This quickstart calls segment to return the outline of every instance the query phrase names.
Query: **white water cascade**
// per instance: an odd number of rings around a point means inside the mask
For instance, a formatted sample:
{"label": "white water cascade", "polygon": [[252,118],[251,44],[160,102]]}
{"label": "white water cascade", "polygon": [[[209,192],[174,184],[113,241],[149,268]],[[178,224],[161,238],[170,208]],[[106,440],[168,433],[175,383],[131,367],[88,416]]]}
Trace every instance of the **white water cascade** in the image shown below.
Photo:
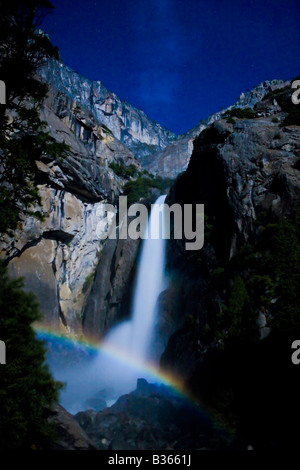
{"label": "white water cascade", "polygon": [[111,405],[119,396],[136,389],[137,378],[144,378],[150,382],[157,382],[157,377],[153,368],[149,367],[149,360],[153,355],[151,347],[156,319],[156,306],[159,295],[164,289],[165,251],[165,241],[162,236],[165,230],[162,206],[166,196],[160,196],[152,207],[148,223],[148,236],[143,240],[135,284],[131,318],[113,328],[107,335],[102,342],[97,355],[90,363],[79,369],[75,366],[69,370],[64,369],[55,372],[56,380],[67,381],[67,386],[61,396],[61,402],[72,414],[87,408],[85,404],[87,399],[97,395],[102,390],[110,390],[106,404]]}
{"label": "white water cascade", "polygon": [[164,229],[164,216],[160,206],[164,203],[166,196],[160,196],[152,206],[151,212],[148,223],[148,236],[143,242],[134,292],[133,305],[131,319],[117,326],[109,333],[104,341],[104,346],[116,348],[127,357],[131,358],[133,362],[142,363],[150,358],[151,338],[152,340],[156,318],[156,306],[157,300],[164,287],[165,251],[165,245],[166,241],[163,237]]}
{"label": "white water cascade", "polygon": [[[132,342],[130,354],[142,360],[146,360],[148,356],[150,344],[152,338],[156,317],[156,305],[158,297],[164,287],[165,251],[165,246],[166,240],[163,239],[164,225],[164,217],[160,210],[160,205],[164,203],[166,196],[161,196],[157,200],[152,209],[149,222],[149,231],[152,236],[143,242],[142,250],[135,289],[133,305],[132,320]],[[163,219],[160,222],[160,213]]]}

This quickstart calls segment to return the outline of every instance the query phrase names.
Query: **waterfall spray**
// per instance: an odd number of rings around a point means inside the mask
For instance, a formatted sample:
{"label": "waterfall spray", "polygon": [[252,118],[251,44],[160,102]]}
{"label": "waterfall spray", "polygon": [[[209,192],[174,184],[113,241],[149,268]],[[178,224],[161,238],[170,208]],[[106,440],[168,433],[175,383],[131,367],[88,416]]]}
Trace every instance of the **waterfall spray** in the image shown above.
{"label": "waterfall spray", "polygon": [[[151,347],[156,319],[156,308],[157,300],[164,287],[165,252],[164,227],[163,211],[161,206],[164,202],[166,196],[160,196],[152,207],[148,223],[148,236],[142,242],[141,253],[139,259],[132,306],[131,318],[113,328],[104,339],[97,355],[82,366],[56,368],[52,363],[53,372],[56,379],[67,382],[67,386],[61,394],[61,402],[72,414],[88,408],[87,399],[97,395],[102,389],[114,391],[107,399],[109,403],[120,396],[135,389],[137,379],[142,377],[149,381],[157,381],[157,374],[150,373],[149,358],[153,357]],[[115,355],[106,354],[105,351],[114,351]]]}
{"label": "waterfall spray", "polygon": [[147,228],[148,236],[143,242],[134,291],[132,314],[130,320],[119,325],[113,329],[107,336],[104,342],[105,345],[117,347],[121,350],[140,361],[149,359],[150,347],[150,342],[152,337],[156,318],[156,305],[158,297],[163,289],[164,283],[165,255],[165,241],[163,237],[164,229],[164,219],[161,207],[165,200],[166,196],[160,196],[152,207]]}
{"label": "waterfall spray", "polygon": [[[165,257],[165,241],[162,236],[164,229],[164,225],[163,214],[160,210],[160,206],[165,200],[165,196],[161,196],[156,202],[151,211],[148,230],[152,234],[143,243],[134,295],[132,317],[132,344],[130,353],[142,359],[147,359],[147,354],[149,353],[149,349],[156,317],[156,305],[158,297],[163,289],[164,279]],[[162,223],[160,223],[160,215],[162,215]],[[156,235],[157,239],[152,238]]]}

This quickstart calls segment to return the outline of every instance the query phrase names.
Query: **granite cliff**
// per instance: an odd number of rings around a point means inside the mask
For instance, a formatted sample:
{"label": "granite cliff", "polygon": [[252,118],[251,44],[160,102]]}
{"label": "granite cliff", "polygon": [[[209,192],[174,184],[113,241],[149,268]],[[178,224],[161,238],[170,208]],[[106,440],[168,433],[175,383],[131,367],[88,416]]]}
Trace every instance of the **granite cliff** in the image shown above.
{"label": "granite cliff", "polygon": [[[123,102],[115,95],[111,93],[99,82],[90,82],[57,61],[50,61],[41,71],[42,80],[48,80],[49,94],[41,109],[41,115],[51,135],[59,142],[65,142],[69,147],[68,157],[60,161],[54,161],[45,154],[36,163],[38,170],[38,186],[42,205],[33,209],[40,215],[38,219],[33,216],[25,218],[20,222],[15,233],[2,239],[1,254],[13,276],[25,277],[25,288],[37,295],[46,324],[52,328],[59,328],[75,333],[81,334],[85,306],[93,281],[104,244],[102,237],[107,227],[105,203],[113,203],[122,192],[124,184],[142,173],[140,164],[136,157],[137,148],[144,152],[150,149],[161,149],[174,138],[173,134],[147,118],[144,113]],[[100,335],[110,326],[118,312],[117,306],[123,297],[127,299],[127,289],[139,243],[132,243],[130,249],[106,248],[104,254],[108,251],[118,260],[122,254],[121,264],[125,267],[124,272],[116,268],[114,273],[105,275],[112,283],[109,306],[106,321],[98,319],[101,327],[97,329]],[[127,175],[115,169],[129,170]],[[114,281],[115,275],[124,281]]]}
{"label": "granite cliff", "polygon": [[244,109],[247,108],[253,108],[258,103],[271,91],[281,88],[289,83],[281,80],[268,80],[255,87],[251,90],[242,93],[235,104],[208,117],[207,119],[200,121],[198,125],[186,134],[180,136],[173,142],[163,149],[157,152],[143,162],[145,168],[152,173],[162,175],[166,177],[174,178],[187,169],[193,150],[193,143],[203,130],[214,122],[219,120],[224,112],[234,108]]}
{"label": "granite cliff", "polygon": [[[133,241],[109,241],[105,244],[98,235],[106,229],[105,203],[114,201],[123,191],[124,184],[137,176],[125,176],[125,169],[133,169],[139,176],[144,169],[173,178],[186,170],[194,145],[194,139],[213,123],[218,122],[217,127],[224,125],[229,133],[232,125],[222,124],[222,112],[217,113],[201,123],[186,135],[176,139],[174,135],[149,119],[142,111],[137,110],[110,92],[99,82],[92,82],[80,76],[62,63],[52,60],[41,71],[41,77],[49,83],[49,94],[41,110],[41,114],[52,136],[59,142],[64,141],[69,145],[70,150],[67,158],[61,161],[53,161],[46,155],[36,162],[39,172],[39,187],[42,204],[34,209],[42,215],[42,221],[30,216],[22,221],[14,235],[3,240],[1,246],[2,255],[14,276],[24,276],[27,289],[35,292],[38,296],[46,323],[53,327],[59,327],[81,334],[83,326],[86,333],[97,332],[97,337],[101,336],[116,319],[128,315],[130,291],[135,270],[135,262],[138,251],[138,243]],[[275,80],[262,84],[241,96],[236,104],[230,108],[246,108],[258,106],[266,94],[283,87],[285,82]],[[258,111],[257,134],[263,129],[270,140],[276,126],[269,118],[277,109],[273,101]],[[236,123],[233,135],[236,140],[255,131],[241,120]],[[251,211],[251,196],[247,204],[244,199],[239,224],[248,224],[244,218],[246,204]],[[284,133],[286,149],[295,137]],[[114,171],[116,165],[124,170],[124,174]],[[257,151],[261,151],[266,143],[261,141]],[[283,142],[273,141],[272,146]],[[242,139],[239,146],[245,145]],[[242,181],[245,175],[240,175]]]}
{"label": "granite cliff", "polygon": [[[105,211],[105,202],[113,203],[124,190],[125,184],[141,177],[144,170],[176,179],[167,197],[168,204],[205,203],[205,247],[199,252],[187,252],[184,248],[185,240],[170,241],[168,245],[169,287],[159,297],[160,321],[157,327],[157,344],[162,367],[178,377],[218,415],[249,443],[254,435],[257,422],[261,430],[256,436],[256,445],[269,447],[285,439],[279,428],[285,429],[287,424],[281,415],[275,423],[272,414],[278,394],[271,399],[272,389],[267,387],[264,378],[267,360],[264,347],[270,340],[274,352],[274,331],[289,322],[295,327],[294,319],[282,314],[282,295],[293,313],[298,307],[297,275],[300,262],[297,240],[299,218],[297,203],[300,193],[300,125],[298,108],[291,104],[290,82],[268,81],[241,95],[236,104],[202,122],[187,134],[178,138],[106,89],[100,82],[91,82],[57,61],[51,61],[41,72],[41,77],[49,83],[49,95],[40,112],[52,136],[59,142],[64,141],[69,145],[68,158],[56,162],[44,154],[37,163],[41,206],[33,208],[40,216],[21,219],[15,234],[1,239],[1,255],[13,276],[24,276],[26,289],[37,294],[46,324],[53,329],[99,338],[118,320],[128,315],[139,245],[137,240],[101,240],[108,224]],[[96,435],[97,445],[114,448],[124,429],[116,425],[115,435],[107,424],[113,415],[114,424],[126,410],[125,424],[133,421],[126,405],[136,406],[137,393],[118,402],[112,412],[86,413],[76,417],[90,437],[95,433],[94,424],[99,421],[103,429]],[[282,246],[288,245],[292,254],[288,262],[289,278],[283,265],[279,273],[275,260],[274,238],[281,236]],[[95,444],[66,416],[67,428],[75,426],[75,446],[91,447]],[[164,449],[173,438],[176,448],[188,448],[180,442],[178,425],[176,431],[167,429],[161,438]],[[145,398],[145,413],[156,407],[156,390]],[[139,433],[134,429],[134,438],[126,437],[128,448],[139,446]],[[252,387],[251,378],[269,398],[269,407],[261,398],[260,391]],[[157,447],[156,436],[141,440],[150,447]],[[149,423],[142,414],[139,431],[143,434]],[[288,284],[293,285],[294,295],[289,297],[284,290]],[[236,400],[236,396],[246,397],[248,407]],[[280,231],[285,222],[289,240]],[[296,390],[293,376],[288,376],[287,381]],[[246,363],[245,370],[237,358],[244,356]],[[164,397],[159,397],[159,410],[165,403]],[[208,444],[197,437],[196,446]],[[268,375],[269,383],[276,387],[273,376]],[[269,230],[276,230],[272,239]],[[238,379],[241,375],[244,385]]]}
{"label": "granite cliff", "polygon": [[115,94],[111,92],[99,81],[92,82],[82,77],[77,73],[62,63],[53,60],[48,62],[47,66],[40,72],[42,77],[48,83],[80,105],[89,110],[96,120],[106,126],[116,138],[133,151],[137,158],[141,158],[145,155],[152,154],[156,151],[164,148],[177,137],[174,134],[148,118],[144,112],[135,108],[125,101],[123,101]]}
{"label": "granite cliff", "polygon": [[299,289],[299,209],[300,187],[299,167],[300,147],[300,116],[298,108],[291,102],[291,87],[286,84],[278,89],[272,90],[254,105],[252,118],[247,117],[248,111],[240,113],[234,108],[209,126],[195,139],[193,153],[186,172],[178,177],[167,198],[169,204],[205,203],[205,244],[201,252],[187,252],[181,239],[169,242],[169,264],[170,286],[160,297],[161,312],[160,345],[167,344],[161,359],[162,367],[181,377],[196,394],[236,433],[259,448],[288,447],[295,440],[287,425],[297,406],[297,395],[291,391],[299,387],[299,375],[291,363],[290,350],[293,340],[299,336],[299,299],[296,293]]}

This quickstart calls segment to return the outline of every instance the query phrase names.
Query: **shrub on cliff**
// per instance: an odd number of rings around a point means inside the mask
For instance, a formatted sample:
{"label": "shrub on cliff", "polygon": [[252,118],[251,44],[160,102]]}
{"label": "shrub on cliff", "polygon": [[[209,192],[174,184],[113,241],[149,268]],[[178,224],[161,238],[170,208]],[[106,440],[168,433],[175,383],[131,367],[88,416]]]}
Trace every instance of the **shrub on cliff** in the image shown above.
{"label": "shrub on cliff", "polygon": [[[300,201],[295,205],[293,214],[280,219],[275,223],[269,224],[267,219],[258,221],[262,231],[256,244],[243,246],[227,264],[216,271],[222,274],[212,278],[214,288],[218,289],[220,301],[220,311],[217,315],[217,321],[210,324],[210,337],[219,339],[218,346],[210,351],[204,368],[197,369],[197,377],[201,376],[201,393],[205,400],[227,424],[230,428],[242,436],[256,448],[277,448],[296,445],[296,436],[288,426],[293,416],[299,417],[298,394],[300,378],[298,368],[291,362],[292,342],[300,337]],[[264,313],[270,330],[269,335],[263,339],[259,339],[258,316],[260,312]]]}
{"label": "shrub on cliff", "polygon": [[[282,88],[276,89],[267,93],[263,99],[264,100],[276,100],[284,112],[288,113],[284,120],[280,123],[280,127],[292,125],[300,125],[300,112],[299,105],[293,104],[292,100],[292,96],[293,90],[290,85]],[[298,78],[296,77],[292,82]]]}
{"label": "shrub on cliff", "polygon": [[124,186],[124,195],[128,197],[128,205],[138,202],[141,198],[145,198],[149,197],[151,189],[158,189],[162,193],[167,190],[171,183],[171,180],[167,178],[162,178],[158,176],[152,178],[141,176],[136,179],[128,182]]}
{"label": "shrub on cliff", "polygon": [[297,104],[298,108],[294,104],[294,109],[291,110],[280,125],[280,127],[295,125],[300,126],[300,113],[299,104],[298,106]]}
{"label": "shrub on cliff", "polygon": [[114,172],[116,175],[125,178],[135,177],[136,176],[138,172],[138,168],[133,164],[129,164],[131,165],[127,166],[121,163],[116,163],[112,162],[109,166]]}
{"label": "shrub on cliff", "polygon": [[239,119],[251,119],[256,118],[256,113],[253,109],[248,107],[249,108],[233,108],[227,111],[223,114],[223,117],[231,118],[235,117]]}
{"label": "shrub on cliff", "polygon": [[279,104],[287,101],[287,95],[289,100],[290,98],[291,92],[291,88],[288,86],[284,87],[269,91],[263,98],[263,101],[269,100],[273,100],[275,99]]}
{"label": "shrub on cliff", "polygon": [[228,301],[224,306],[223,310],[218,319],[218,329],[223,332],[219,335],[226,345],[233,343],[245,341],[250,342],[259,338],[256,325],[256,317],[251,300],[251,296],[248,287],[240,275],[237,275],[233,281]]}
{"label": "shrub on cliff", "polygon": [[299,221],[300,211],[300,207],[298,203],[292,218],[282,218],[274,228],[274,234],[272,240],[272,264],[274,271],[274,280],[276,283],[276,295],[278,299],[276,305],[276,309],[272,322],[272,326],[279,331],[288,330],[296,330],[300,329],[300,298],[299,294],[300,290],[300,225]]}

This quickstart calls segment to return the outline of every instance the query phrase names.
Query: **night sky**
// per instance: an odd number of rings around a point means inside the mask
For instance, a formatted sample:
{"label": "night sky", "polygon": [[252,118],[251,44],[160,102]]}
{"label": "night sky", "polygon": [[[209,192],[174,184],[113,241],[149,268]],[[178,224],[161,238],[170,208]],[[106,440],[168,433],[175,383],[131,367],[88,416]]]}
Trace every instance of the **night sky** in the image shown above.
{"label": "night sky", "polygon": [[234,103],[241,93],[267,79],[279,78],[290,79],[300,74],[300,0],[97,0],[51,0],[55,7],[54,13],[44,22],[44,30],[49,33],[53,43],[58,46],[63,62],[90,80],[99,80],[122,99],[143,110],[149,117],[178,134],[186,132],[209,115]]}

